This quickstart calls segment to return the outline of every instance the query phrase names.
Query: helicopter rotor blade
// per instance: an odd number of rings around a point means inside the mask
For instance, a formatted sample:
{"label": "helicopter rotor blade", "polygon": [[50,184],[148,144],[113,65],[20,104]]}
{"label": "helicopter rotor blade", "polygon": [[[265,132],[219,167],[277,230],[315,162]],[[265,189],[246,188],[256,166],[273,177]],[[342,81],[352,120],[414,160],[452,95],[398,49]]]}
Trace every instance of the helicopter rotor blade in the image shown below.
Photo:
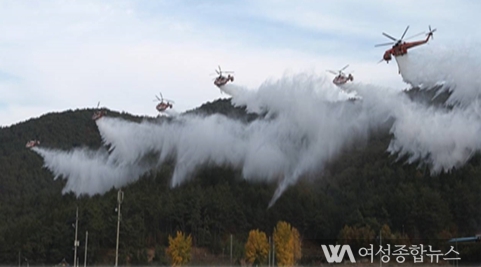
{"label": "helicopter rotor blade", "polygon": [[425,32],[421,32],[417,34],[416,34],[405,39],[406,40],[408,40],[421,35],[425,34]]}
{"label": "helicopter rotor blade", "polygon": [[348,66],[349,68],[349,64],[348,64],[339,71],[341,71],[345,70]]}
{"label": "helicopter rotor blade", "polygon": [[409,28],[409,25],[408,25],[405,30],[403,34],[404,35],[402,35],[400,40],[404,40],[403,39]]}
{"label": "helicopter rotor blade", "polygon": [[399,41],[397,39],[383,32],[382,34],[392,40],[396,42],[397,41]]}
{"label": "helicopter rotor blade", "polygon": [[375,47],[383,46],[390,45],[394,44],[394,42],[390,42],[388,43],[384,43],[375,45]]}
{"label": "helicopter rotor blade", "polygon": [[326,70],[326,71],[331,73],[335,75],[337,75],[337,72],[332,70]]}

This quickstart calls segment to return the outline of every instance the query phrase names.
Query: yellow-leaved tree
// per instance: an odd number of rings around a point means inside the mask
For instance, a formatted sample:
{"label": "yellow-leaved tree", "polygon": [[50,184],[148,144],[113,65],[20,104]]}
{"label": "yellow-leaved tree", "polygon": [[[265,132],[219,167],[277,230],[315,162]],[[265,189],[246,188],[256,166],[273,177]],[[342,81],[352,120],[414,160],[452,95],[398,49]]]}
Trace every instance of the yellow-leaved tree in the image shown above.
{"label": "yellow-leaved tree", "polygon": [[279,221],[274,231],[274,240],[277,265],[280,266],[293,266],[297,260],[298,260],[302,257],[301,250],[301,241],[300,237],[299,232],[288,223],[287,222]]}
{"label": "yellow-leaved tree", "polygon": [[263,264],[267,258],[269,250],[269,244],[265,233],[256,229],[249,232],[249,236],[246,244],[245,245],[245,251],[246,261],[254,265]]}
{"label": "yellow-leaved tree", "polygon": [[167,250],[167,255],[171,260],[173,266],[180,266],[189,263],[191,258],[191,254],[192,240],[191,236],[185,236],[183,232],[177,231],[176,237],[172,238],[169,234],[168,241],[169,239],[169,246]]}

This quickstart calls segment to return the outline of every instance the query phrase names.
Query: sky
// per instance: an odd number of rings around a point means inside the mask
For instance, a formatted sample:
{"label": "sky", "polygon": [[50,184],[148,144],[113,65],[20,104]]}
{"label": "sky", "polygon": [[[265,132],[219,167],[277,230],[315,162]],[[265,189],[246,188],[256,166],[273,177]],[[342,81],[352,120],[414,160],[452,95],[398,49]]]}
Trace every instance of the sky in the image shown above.
{"label": "sky", "polygon": [[326,69],[339,69],[349,63],[356,82],[368,83],[399,90],[409,87],[402,80],[395,63],[378,63],[386,47],[374,47],[373,45],[390,41],[381,34],[385,32],[395,37],[400,37],[406,26],[411,25],[407,37],[427,30],[428,25],[438,29],[429,45],[454,46],[465,43],[480,43],[481,33],[477,28],[478,15],[481,5],[479,1],[452,1],[442,0],[414,1],[351,1],[279,0],[211,1],[189,0],[167,1],[89,1],[61,0],[42,1],[2,0],[0,4],[0,126],[7,126],[49,113],[95,107],[99,101],[103,107],[136,115],[157,116],[154,99],[160,92],[167,98],[175,101],[174,108],[176,112],[183,112],[219,98],[227,98],[212,83],[214,69],[220,64],[224,70],[235,71],[235,83],[256,91],[266,81],[279,78],[288,73],[313,72],[333,79]]}

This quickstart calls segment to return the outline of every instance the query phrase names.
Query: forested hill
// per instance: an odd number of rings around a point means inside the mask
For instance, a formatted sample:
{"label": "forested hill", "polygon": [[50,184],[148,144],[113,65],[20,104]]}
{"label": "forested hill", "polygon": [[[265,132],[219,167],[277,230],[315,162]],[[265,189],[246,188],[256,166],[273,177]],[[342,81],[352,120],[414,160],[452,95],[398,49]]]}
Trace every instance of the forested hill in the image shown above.
{"label": "forested hill", "polygon": [[[287,221],[299,230],[305,244],[315,245],[327,240],[337,239],[344,225],[360,227],[367,226],[376,232],[384,225],[388,225],[393,233],[406,233],[411,240],[435,240],[457,236],[471,236],[481,230],[481,156],[476,156],[461,169],[431,177],[428,169],[397,162],[385,152],[391,138],[387,131],[374,134],[367,143],[344,152],[321,173],[310,176],[288,189],[271,209],[266,208],[276,188],[276,184],[247,182],[240,176],[240,171],[228,168],[204,168],[187,183],[173,189],[168,186],[173,170],[172,166],[165,166],[156,173],[151,173],[124,188],[125,198],[122,208],[120,263],[146,264],[149,249],[155,251],[154,262],[166,264],[163,248],[167,245],[167,236],[179,230],[192,234],[194,246],[206,248],[214,254],[226,253],[230,233],[234,236],[234,257],[239,260],[249,231],[256,228],[271,234],[276,223],[281,220]],[[72,263],[75,210],[79,206],[79,239],[82,245],[87,229],[89,234],[89,264],[112,263],[115,249],[117,214],[114,210],[117,204],[115,188],[103,195],[76,198],[72,193],[61,195],[65,180],[54,180],[52,173],[44,168],[42,157],[25,147],[26,141],[36,138],[41,140],[43,146],[67,150],[81,146],[97,149],[102,144],[95,122],[91,120],[92,109],[47,114],[0,130],[0,264],[16,264],[20,255],[32,264],[58,264],[63,258]],[[249,122],[257,118],[254,114],[247,115],[242,108],[233,108],[228,100],[217,100],[188,113],[222,114]],[[109,111],[108,116],[118,116],[139,122],[144,118]],[[78,252],[83,256],[83,245]],[[305,263],[310,259],[305,252]]]}

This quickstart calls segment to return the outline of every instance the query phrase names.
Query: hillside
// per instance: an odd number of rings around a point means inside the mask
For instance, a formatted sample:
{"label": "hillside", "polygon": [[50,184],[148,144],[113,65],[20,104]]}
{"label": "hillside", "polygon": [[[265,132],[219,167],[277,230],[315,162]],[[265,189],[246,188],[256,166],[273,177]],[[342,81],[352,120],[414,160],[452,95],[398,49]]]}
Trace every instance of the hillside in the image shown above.
{"label": "hillside", "polygon": [[[248,182],[242,178],[241,171],[230,167],[204,167],[186,183],[174,188],[169,187],[174,167],[167,163],[159,171],[146,173],[140,180],[124,187],[125,200],[122,206],[121,244],[120,249],[121,263],[143,264],[147,263],[147,248],[155,248],[155,263],[167,263],[162,249],[167,245],[167,237],[179,229],[193,235],[194,246],[206,248],[213,253],[220,255],[227,250],[230,233],[234,235],[236,260],[242,257],[243,246],[249,230],[257,228],[271,234],[276,223],[281,220],[287,221],[298,229],[306,244],[319,244],[326,241],[335,242],[343,226],[368,226],[376,232],[386,223],[394,233],[407,233],[413,244],[425,242],[439,242],[453,236],[471,236],[481,231],[481,157],[477,155],[461,168],[432,177],[427,167],[405,164],[386,153],[391,137],[388,132],[381,129],[369,137],[368,141],[346,150],[326,167],[324,171],[306,176],[298,183],[287,190],[272,208],[266,208],[276,188],[276,184],[264,182]],[[113,189],[102,195],[76,197],[73,193],[61,194],[66,180],[54,178],[51,172],[43,167],[42,157],[25,147],[25,141],[38,137],[44,147],[53,147],[67,151],[75,147],[101,148],[101,139],[95,122],[91,120],[92,109],[47,114],[0,130],[0,242],[0,263],[11,264],[18,262],[19,251],[32,264],[55,264],[64,259],[73,259],[72,243],[75,233],[71,225],[75,216],[75,207],[79,207],[79,239],[83,245],[85,230],[89,232],[89,264],[111,263],[115,246],[117,215],[115,211],[117,190]],[[231,107],[230,100],[216,100],[188,113],[208,115],[221,114],[248,123],[256,120],[257,115],[247,114],[244,109]],[[108,115],[138,122],[144,118],[109,111]],[[468,259],[480,262],[479,244],[475,252],[469,247]],[[304,257],[305,264],[318,256],[309,254]],[[83,255],[82,244],[79,253]]]}

